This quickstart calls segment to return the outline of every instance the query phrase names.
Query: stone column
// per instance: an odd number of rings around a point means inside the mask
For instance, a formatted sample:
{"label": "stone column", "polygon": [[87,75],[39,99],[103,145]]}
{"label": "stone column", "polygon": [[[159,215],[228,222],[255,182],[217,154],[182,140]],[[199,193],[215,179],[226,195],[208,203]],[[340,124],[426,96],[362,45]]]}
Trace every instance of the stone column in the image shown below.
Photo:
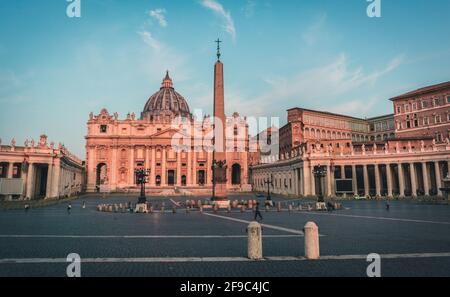
{"label": "stone column", "polygon": [[29,163],[28,171],[27,175],[26,190],[26,198],[29,199],[33,199],[33,195],[35,179],[34,165],[33,163]]}
{"label": "stone column", "polygon": [[[13,178],[13,174],[14,164],[15,163],[11,162],[8,164],[7,177],[8,179],[12,179]],[[7,200],[12,200],[12,195],[7,195]]]}
{"label": "stone column", "polygon": [[130,156],[129,173],[128,182],[129,186],[134,186],[135,184],[135,172],[134,174],[135,168],[134,153],[135,149],[134,146],[131,146],[130,149]]}
{"label": "stone column", "polygon": [[302,169],[303,170],[304,182],[304,194],[305,196],[309,196],[312,195],[311,190],[311,172],[310,167],[307,160],[306,162],[303,162],[304,166]]}
{"label": "stone column", "polygon": [[334,172],[332,172],[332,166],[327,166],[327,175],[326,179],[327,187],[326,186],[327,192],[327,197],[332,197],[334,193],[333,192],[333,186]]}
{"label": "stone column", "polygon": [[392,174],[391,166],[390,164],[386,164],[386,168],[387,184],[387,194],[389,198],[392,198],[393,196],[393,191]]}
{"label": "stone column", "polygon": [[416,197],[417,195],[417,182],[415,168],[414,163],[410,163],[410,169],[411,183],[412,197]]}
{"label": "stone column", "polygon": [[364,187],[366,197],[368,194],[369,196],[369,182],[368,169],[367,164],[365,164],[363,165],[364,175]]}
{"label": "stone column", "polygon": [[423,162],[422,165],[422,173],[423,177],[424,193],[425,196],[428,196],[430,192],[430,183],[428,171],[428,167],[426,162]]}
{"label": "stone column", "polygon": [[404,164],[400,163],[398,165],[398,171],[399,189],[399,196],[403,198],[405,197],[405,185],[404,176],[403,165]]}
{"label": "stone column", "polygon": [[298,172],[299,176],[298,181],[299,192],[301,196],[305,196],[305,191],[304,187],[305,181],[304,183],[303,169],[301,168],[300,168],[296,170],[298,170]]}
{"label": "stone column", "polygon": [[442,188],[442,181],[441,170],[439,165],[439,161],[437,161],[434,163],[435,167],[435,174],[436,178],[437,194],[438,196],[442,196],[443,194],[440,188]]}
{"label": "stone column", "polygon": [[95,159],[96,157],[95,152],[95,148],[96,147],[93,146],[89,147],[89,148],[87,164],[87,191],[95,191],[96,181],[96,177],[97,171]]}
{"label": "stone column", "polygon": [[150,150],[148,146],[146,146],[145,149],[145,169],[150,169]]}
{"label": "stone column", "polygon": [[58,160],[54,160],[53,174],[52,177],[52,197],[55,198],[59,198],[59,188],[61,177],[60,178],[61,166],[60,159],[56,159]]}
{"label": "stone column", "polygon": [[316,179],[312,171],[313,171],[314,165],[313,167],[312,163],[308,170],[311,177],[310,182],[310,188],[311,194],[312,196],[316,196],[317,191],[316,188]]}
{"label": "stone column", "polygon": [[192,160],[193,154],[192,147],[190,147],[188,153],[187,171],[187,184],[188,186],[192,186],[193,185],[192,168]]}
{"label": "stone column", "polygon": [[381,186],[380,173],[379,171],[380,169],[378,164],[375,164],[374,167],[375,180],[376,188],[376,196],[379,197],[381,196]]}
{"label": "stone column", "polygon": [[112,146],[111,149],[112,149],[111,156],[110,165],[111,163],[110,170],[110,174],[111,178],[109,183],[110,189],[110,190],[115,191],[117,187],[117,166],[118,162],[117,157],[117,148],[116,146]]}
{"label": "stone column", "polygon": [[53,174],[53,170],[54,166],[53,163],[49,163],[48,166],[47,178],[46,191],[46,199],[48,198],[52,198],[52,184],[53,180],[52,178]]}
{"label": "stone column", "polygon": [[357,177],[356,165],[352,165],[352,181],[353,185],[354,195],[357,195],[358,194],[358,190]]}
{"label": "stone column", "polygon": [[151,165],[150,179],[150,186],[154,187],[155,185],[156,187],[156,149],[155,147],[151,147],[151,162],[150,160]]}
{"label": "stone column", "polygon": [[161,184],[163,186],[167,186],[167,173],[166,164],[166,147],[163,147],[162,152],[162,167]]}
{"label": "stone column", "polygon": [[192,182],[194,186],[198,186],[197,177],[197,152],[195,148],[194,149],[193,154],[192,175]]}
{"label": "stone column", "polygon": [[7,177],[8,179],[12,179],[13,177],[13,170],[14,164],[15,163],[11,162],[8,164]]}
{"label": "stone column", "polygon": [[181,165],[182,152],[180,151],[178,152],[177,153],[177,165],[176,180],[176,184],[177,186],[181,186],[182,185],[181,176],[182,176],[181,171],[182,166]]}
{"label": "stone column", "polygon": [[345,179],[346,178],[345,171],[345,165],[342,165],[341,168],[341,179]]}
{"label": "stone column", "polygon": [[[207,175],[207,179],[206,183],[208,186],[212,186],[212,161],[213,157],[212,156],[212,152],[207,152],[207,171],[206,169]],[[242,183],[242,180],[241,181]]]}

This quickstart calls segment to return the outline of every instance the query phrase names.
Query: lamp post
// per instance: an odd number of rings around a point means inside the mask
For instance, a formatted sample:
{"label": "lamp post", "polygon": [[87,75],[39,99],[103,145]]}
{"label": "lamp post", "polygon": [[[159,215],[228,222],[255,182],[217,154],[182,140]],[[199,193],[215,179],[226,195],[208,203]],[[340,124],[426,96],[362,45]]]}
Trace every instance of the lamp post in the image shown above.
{"label": "lamp post", "polygon": [[265,184],[267,185],[267,199],[265,200],[269,201],[272,201],[270,191],[270,187],[272,186],[273,188],[273,175],[271,175],[270,180],[268,179],[265,180],[264,183]]}
{"label": "lamp post", "polygon": [[151,170],[142,168],[138,168],[136,169],[135,170],[135,175],[137,180],[137,184],[141,186],[141,190],[140,195],[138,200],[138,204],[144,204],[147,202],[145,194],[145,184],[149,182],[148,181],[147,177],[149,176],[150,171]]}
{"label": "lamp post", "polygon": [[316,179],[316,184],[318,184],[318,192],[317,194],[318,198],[318,202],[324,202],[324,198],[322,188],[322,178],[326,176],[327,172],[327,170],[326,166],[322,166],[319,163],[319,165],[315,167],[314,166],[313,173]]}

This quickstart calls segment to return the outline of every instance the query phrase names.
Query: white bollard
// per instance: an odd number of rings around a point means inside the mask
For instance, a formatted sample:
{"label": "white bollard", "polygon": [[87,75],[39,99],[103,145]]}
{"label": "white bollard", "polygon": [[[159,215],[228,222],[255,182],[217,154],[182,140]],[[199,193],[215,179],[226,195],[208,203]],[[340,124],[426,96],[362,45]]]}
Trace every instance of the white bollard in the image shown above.
{"label": "white bollard", "polygon": [[305,225],[304,229],[305,237],[305,257],[310,260],[318,260],[320,257],[319,235],[319,229],[317,225],[313,222],[309,222]]}
{"label": "white bollard", "polygon": [[261,225],[257,222],[251,222],[248,227],[247,229],[248,237],[248,258],[252,260],[259,260],[263,259],[262,250],[262,232]]}

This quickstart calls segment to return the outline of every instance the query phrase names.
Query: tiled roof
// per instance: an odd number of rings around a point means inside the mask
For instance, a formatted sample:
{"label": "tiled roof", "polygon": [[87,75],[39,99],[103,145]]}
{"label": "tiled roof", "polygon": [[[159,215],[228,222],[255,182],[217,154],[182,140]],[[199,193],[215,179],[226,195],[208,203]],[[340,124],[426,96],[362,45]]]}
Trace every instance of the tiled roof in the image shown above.
{"label": "tiled roof", "polygon": [[401,95],[391,98],[392,101],[403,99],[410,97],[422,95],[429,93],[446,89],[450,89],[450,81],[421,88],[417,89],[418,90],[411,91]]}

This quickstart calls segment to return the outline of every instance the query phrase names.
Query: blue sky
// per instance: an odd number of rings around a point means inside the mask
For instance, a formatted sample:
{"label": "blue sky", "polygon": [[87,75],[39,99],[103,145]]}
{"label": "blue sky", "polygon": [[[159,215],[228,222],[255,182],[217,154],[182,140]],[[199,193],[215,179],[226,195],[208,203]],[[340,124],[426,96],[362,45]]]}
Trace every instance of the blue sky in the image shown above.
{"label": "blue sky", "polygon": [[83,159],[87,119],[90,112],[99,113],[104,106],[112,113],[116,111],[123,117],[127,112],[140,113],[150,95],[158,90],[166,69],[170,70],[176,90],[186,97],[191,109],[200,108],[211,114],[212,105],[213,67],[215,60],[215,38],[223,39],[222,59],[225,64],[226,106],[228,114],[234,111],[250,116],[279,116],[283,125],[287,109],[296,106],[343,113],[360,117],[369,117],[392,112],[391,97],[422,86],[450,80],[450,0],[382,0],[382,17],[378,19],[367,17],[367,0],[133,0],[81,0],[81,18],[68,18],[66,14],[67,1],[63,0],[0,0],[0,136],[5,144],[14,136],[20,145],[27,137],[36,139],[45,132],[51,140],[62,142]]}

